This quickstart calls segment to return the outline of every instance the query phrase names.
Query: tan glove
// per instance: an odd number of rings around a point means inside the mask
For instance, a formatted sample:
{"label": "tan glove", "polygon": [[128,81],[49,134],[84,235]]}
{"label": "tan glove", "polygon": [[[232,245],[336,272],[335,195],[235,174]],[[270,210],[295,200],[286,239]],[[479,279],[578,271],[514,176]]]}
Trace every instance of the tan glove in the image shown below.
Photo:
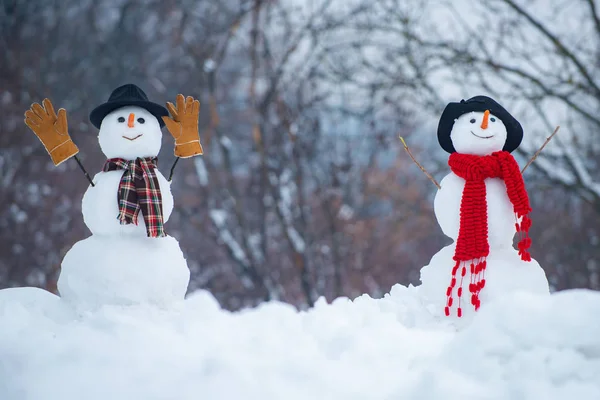
{"label": "tan glove", "polygon": [[166,105],[172,117],[164,116],[162,117],[169,131],[175,140],[175,148],[174,152],[177,157],[187,158],[203,154],[203,149],[200,143],[198,124],[200,105],[199,101],[190,96],[184,99],[183,94],[178,94],[176,100],[177,107],[168,101]]}
{"label": "tan glove", "polygon": [[49,99],[43,99],[43,107],[37,103],[33,103],[30,109],[25,112],[25,124],[35,133],[42,143],[49,154],[55,166],[77,154],[79,150],[69,136],[66,113],[65,109],[60,108],[57,115]]}

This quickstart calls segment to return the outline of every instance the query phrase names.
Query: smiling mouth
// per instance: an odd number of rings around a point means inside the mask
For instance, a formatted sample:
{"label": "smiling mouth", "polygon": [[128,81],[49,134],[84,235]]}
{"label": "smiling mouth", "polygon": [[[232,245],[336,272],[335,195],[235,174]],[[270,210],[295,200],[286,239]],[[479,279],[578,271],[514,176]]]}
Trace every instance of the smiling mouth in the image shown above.
{"label": "smiling mouth", "polygon": [[144,135],[142,134],[140,134],[134,137],[135,138],[130,138],[126,136],[121,136],[124,138],[128,140],[133,141],[137,139],[142,136]]}
{"label": "smiling mouth", "polygon": [[494,137],[494,135],[488,136],[480,136],[471,131],[470,131],[472,135],[476,136],[476,137],[484,139],[488,139]]}

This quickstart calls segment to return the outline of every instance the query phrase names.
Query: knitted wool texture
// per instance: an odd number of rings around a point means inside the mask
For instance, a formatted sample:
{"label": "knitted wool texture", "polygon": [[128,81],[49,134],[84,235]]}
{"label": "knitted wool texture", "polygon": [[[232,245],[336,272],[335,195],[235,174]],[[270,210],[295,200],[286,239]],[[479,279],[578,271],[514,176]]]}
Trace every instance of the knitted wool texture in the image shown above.
{"label": "knitted wool texture", "polygon": [[[531,257],[528,251],[531,243],[528,233],[531,226],[531,220],[529,216],[531,209],[528,197],[519,167],[515,159],[509,152],[499,151],[486,156],[452,153],[449,158],[449,165],[453,173],[466,180],[460,207],[460,225],[454,258],[455,264],[452,270],[451,282],[447,289],[447,303],[445,307],[445,313],[448,317],[454,301],[453,294],[455,287],[458,305],[457,310],[458,317],[462,316],[461,302],[463,295],[462,286],[469,266],[470,277],[469,290],[471,297],[471,303],[477,312],[480,306],[479,294],[485,285],[485,279],[486,259],[489,254],[488,231],[488,222],[485,179],[490,178],[499,178],[504,180],[507,190],[507,195],[513,206],[516,218],[516,230],[519,237],[519,254],[524,261],[530,261]],[[460,271],[460,284],[456,279]]]}

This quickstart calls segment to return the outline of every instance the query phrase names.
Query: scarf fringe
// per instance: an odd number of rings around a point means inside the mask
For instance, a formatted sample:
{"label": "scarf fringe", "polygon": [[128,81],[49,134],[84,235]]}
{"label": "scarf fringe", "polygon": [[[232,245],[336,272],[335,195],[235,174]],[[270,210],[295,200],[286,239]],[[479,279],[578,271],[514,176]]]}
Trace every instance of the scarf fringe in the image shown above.
{"label": "scarf fringe", "polygon": [[530,247],[532,242],[529,236],[529,230],[532,224],[532,222],[528,215],[523,215],[521,223],[515,223],[517,233],[519,237],[518,248],[519,249],[518,253],[521,257],[521,260],[529,262],[531,260],[531,256],[528,250]]}
{"label": "scarf fringe", "polygon": [[[479,309],[481,302],[479,298],[480,291],[484,288],[486,283],[485,276],[485,272],[487,265],[486,257],[483,257],[477,260],[473,260],[470,264],[469,273],[470,271],[470,282],[468,287],[471,295],[470,298],[470,303],[474,306],[475,312]],[[447,301],[444,312],[446,316],[450,316],[450,312],[454,302],[453,293],[458,281],[456,276],[460,268],[460,282],[456,290],[457,300],[457,317],[462,317],[463,282],[467,271],[467,262],[463,261],[457,260],[452,270],[452,275],[451,282],[447,289]]]}
{"label": "scarf fringe", "polygon": [[119,216],[118,214],[117,218],[119,221],[120,225],[128,225],[134,223],[132,224],[138,225],[138,215],[140,214],[134,214],[130,221],[127,217],[126,217],[124,213],[120,212],[119,211]]}

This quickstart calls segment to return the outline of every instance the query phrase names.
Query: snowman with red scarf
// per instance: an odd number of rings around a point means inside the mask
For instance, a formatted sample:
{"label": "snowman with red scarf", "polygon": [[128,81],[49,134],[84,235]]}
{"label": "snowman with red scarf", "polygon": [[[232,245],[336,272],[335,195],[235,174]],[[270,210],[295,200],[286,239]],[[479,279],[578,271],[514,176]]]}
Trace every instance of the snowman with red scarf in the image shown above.
{"label": "snowman with red scarf", "polygon": [[[421,271],[421,283],[418,291],[435,306],[434,312],[451,318],[472,317],[481,306],[495,298],[516,291],[526,291],[531,293],[548,294],[549,288],[545,273],[529,253],[531,242],[528,232],[532,222],[529,216],[531,208],[519,166],[511,154],[522,142],[523,130],[519,122],[504,108],[490,97],[477,96],[470,99],[449,103],[443,112],[438,125],[438,139],[442,148],[450,154],[449,161],[451,172],[442,180],[434,201],[435,215],[444,234],[453,239],[454,243],[440,250]],[[516,232],[518,242],[518,251],[512,246]]]}

